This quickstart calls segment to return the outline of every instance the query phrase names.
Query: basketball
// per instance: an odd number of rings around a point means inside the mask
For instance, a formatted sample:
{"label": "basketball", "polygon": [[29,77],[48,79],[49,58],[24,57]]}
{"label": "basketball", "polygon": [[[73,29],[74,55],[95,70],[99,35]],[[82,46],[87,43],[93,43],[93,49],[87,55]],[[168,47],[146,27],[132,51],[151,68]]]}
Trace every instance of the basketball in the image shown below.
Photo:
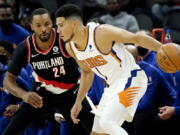
{"label": "basketball", "polygon": [[174,43],[168,43],[164,45],[158,50],[156,59],[157,63],[160,68],[161,69],[166,72],[169,73],[174,73],[180,71],[180,46]]}

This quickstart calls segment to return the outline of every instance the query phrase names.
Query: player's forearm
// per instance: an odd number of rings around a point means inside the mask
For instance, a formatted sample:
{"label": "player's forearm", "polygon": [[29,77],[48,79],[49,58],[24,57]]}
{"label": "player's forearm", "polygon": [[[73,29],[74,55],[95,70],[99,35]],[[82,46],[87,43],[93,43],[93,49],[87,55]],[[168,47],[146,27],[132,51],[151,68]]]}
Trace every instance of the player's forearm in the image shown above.
{"label": "player's forearm", "polygon": [[3,84],[4,88],[8,90],[8,92],[9,92],[13,95],[17,97],[22,99],[24,94],[26,93],[26,91],[19,87],[16,83],[16,78],[9,75],[11,74],[7,73],[3,82]]}
{"label": "player's forearm", "polygon": [[162,45],[160,42],[149,36],[137,34],[135,40],[136,40],[136,44],[145,48],[150,49],[148,50],[158,51],[159,49]]}
{"label": "player's forearm", "polygon": [[91,86],[94,78],[94,73],[92,72],[84,72],[82,71],[80,83],[80,86],[76,100],[76,102],[81,103],[85,97]]}

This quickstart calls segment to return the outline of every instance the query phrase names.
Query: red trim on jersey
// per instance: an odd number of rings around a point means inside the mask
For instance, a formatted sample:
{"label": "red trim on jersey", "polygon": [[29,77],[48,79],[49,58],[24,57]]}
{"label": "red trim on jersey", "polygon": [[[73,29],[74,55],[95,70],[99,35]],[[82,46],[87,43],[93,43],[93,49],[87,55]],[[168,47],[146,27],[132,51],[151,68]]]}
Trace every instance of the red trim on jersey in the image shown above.
{"label": "red trim on jersey", "polygon": [[54,81],[49,81],[42,78],[38,76],[37,75],[37,79],[41,82],[43,82],[47,85],[52,85],[53,87],[57,87],[61,89],[65,89],[68,90],[75,86],[75,83],[68,84],[60,82]]}
{"label": "red trim on jersey", "polygon": [[70,55],[65,52],[62,46],[62,41],[60,37],[60,33],[59,35],[59,46],[62,53],[64,57],[69,58],[70,58]]}
{"label": "red trim on jersey", "polygon": [[29,64],[30,60],[30,50],[31,52],[30,48],[29,39],[29,35],[26,39],[26,46],[28,50],[27,61]]}
{"label": "red trim on jersey", "polygon": [[37,48],[36,45],[37,47],[36,43],[35,34],[32,35],[32,39],[34,47],[37,52],[42,54],[46,54],[50,51],[53,46],[55,42],[56,36],[55,30],[53,28],[51,31],[53,39],[50,46],[46,51],[42,51]]}

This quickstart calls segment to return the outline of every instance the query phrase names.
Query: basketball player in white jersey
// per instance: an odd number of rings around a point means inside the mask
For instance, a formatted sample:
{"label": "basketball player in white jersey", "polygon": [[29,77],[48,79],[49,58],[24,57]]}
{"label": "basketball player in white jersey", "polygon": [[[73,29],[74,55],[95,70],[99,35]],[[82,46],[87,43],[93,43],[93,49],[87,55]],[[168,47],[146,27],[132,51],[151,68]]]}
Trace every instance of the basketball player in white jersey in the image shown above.
{"label": "basketball player in white jersey", "polygon": [[127,133],[121,126],[124,121],[132,121],[138,103],[140,99],[146,91],[147,83],[147,79],[145,74],[135,62],[133,57],[130,53],[126,51],[122,43],[134,43],[142,46],[149,49],[156,51],[160,48],[162,44],[156,40],[148,36],[144,35],[134,34],[122,29],[118,28],[108,25],[98,25],[94,23],[90,23],[86,26],[83,25],[82,18],[82,13],[80,9],[76,6],[71,4],[67,4],[59,8],[56,13],[56,23],[58,28],[57,32],[62,34],[61,38],[67,43],[66,48],[68,53],[77,60],[82,70],[81,75],[81,82],[76,101],[71,111],[71,117],[74,123],[78,123],[79,121],[78,116],[82,108],[82,101],[86,95],[91,85],[93,78],[93,73],[95,73],[99,76],[103,78],[106,83],[107,87],[105,89],[102,97],[98,107],[94,112],[96,114],[92,131],[91,135],[102,135],[106,134],[115,135],[127,135]]}

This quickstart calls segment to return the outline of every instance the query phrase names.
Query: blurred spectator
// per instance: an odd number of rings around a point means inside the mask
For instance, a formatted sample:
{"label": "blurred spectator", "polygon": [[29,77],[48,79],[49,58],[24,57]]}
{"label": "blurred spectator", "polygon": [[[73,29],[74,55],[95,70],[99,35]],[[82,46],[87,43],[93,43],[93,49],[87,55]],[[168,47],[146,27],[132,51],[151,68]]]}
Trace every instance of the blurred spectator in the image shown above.
{"label": "blurred spectator", "polygon": [[98,4],[104,5],[104,7],[107,3],[107,0],[96,0]]}
{"label": "blurred spectator", "polygon": [[154,2],[153,0],[129,0],[127,4],[126,4],[124,9],[129,13],[134,13],[132,12],[136,11],[134,12],[139,11],[141,10],[141,11],[145,10],[151,12],[151,8]]}
{"label": "blurred spectator", "polygon": [[106,6],[103,4],[98,2],[98,0],[85,0],[84,6],[83,9],[83,15],[84,13],[83,17],[84,23],[86,23],[93,18],[97,18],[102,15],[106,13],[107,13],[106,10]]}
{"label": "blurred spectator", "polygon": [[5,0],[0,0],[0,4],[5,2]]}
{"label": "blurred spectator", "polygon": [[82,9],[84,5],[84,2],[86,1],[82,0],[77,0],[79,1],[75,0],[56,0],[58,5],[58,7],[59,7],[65,4],[74,4],[78,6]]}
{"label": "blurred spectator", "polygon": [[[175,88],[175,85],[173,79],[173,74],[167,73],[161,70],[158,66],[156,62],[156,52],[148,50],[148,49],[138,46],[137,48],[140,56],[142,56],[143,60],[149,64],[153,65],[154,66],[160,70],[163,75],[171,85]],[[151,36],[151,32],[146,30],[141,30],[136,33],[142,34],[145,34]]]}
{"label": "blurred spectator", "polygon": [[32,32],[29,21],[30,21],[30,17],[29,19],[30,15],[29,13],[24,13],[22,17],[19,21],[19,25],[20,25],[27,30],[32,33]]}
{"label": "blurred spectator", "polygon": [[[2,135],[1,134],[9,122],[10,119],[14,114],[17,110],[19,106],[20,105],[18,105],[21,100],[14,96],[6,92],[8,91],[5,90],[2,91],[2,90],[1,89],[0,94],[1,92],[0,97],[1,95],[0,100],[0,135]],[[14,49],[13,48],[12,44],[9,43],[5,41],[0,41],[0,88],[3,88],[3,79],[4,81],[5,74],[7,70],[7,65],[11,59],[12,54]],[[30,90],[30,84],[27,79],[28,77],[28,75],[24,69],[21,72],[20,77],[19,75],[16,81],[21,87],[27,90]]]}
{"label": "blurred spectator", "polygon": [[130,0],[130,4],[129,5],[132,9],[131,8],[131,12],[135,17],[136,18],[139,25],[140,29],[152,30],[154,24],[153,20],[154,22],[154,19],[151,12],[151,8],[153,4],[153,1],[151,0]]}
{"label": "blurred spectator", "polygon": [[180,9],[179,3],[180,5],[180,0],[155,0],[155,2],[153,6],[152,7],[152,12],[153,14],[162,25],[164,17],[169,13],[167,12],[170,12],[172,10]]}
{"label": "blurred spectator", "polygon": [[11,6],[5,3],[1,4],[0,5],[0,39],[3,40],[7,41],[13,44],[18,44],[26,38],[29,34],[29,32],[20,26],[14,23],[14,17],[13,15]]}
{"label": "blurred spectator", "polygon": [[[143,9],[147,11],[151,11],[152,6],[154,2],[153,0],[135,0],[135,11],[139,9]],[[134,0],[132,0],[132,1],[133,1]]]}
{"label": "blurred spectator", "polygon": [[16,8],[14,12],[16,13],[16,18],[15,18],[18,24],[19,24],[24,28],[30,32],[32,32],[31,30],[29,20],[30,22],[29,18],[32,12],[33,11],[38,8],[43,8],[43,6],[38,2],[31,0],[13,0],[15,1],[13,5],[12,6]]}
{"label": "blurred spectator", "polygon": [[180,44],[180,37],[179,39],[180,35],[180,24],[179,26],[180,22],[180,17],[179,19],[180,13],[180,7],[179,5],[179,9],[175,9],[175,8],[170,10],[163,19],[163,26],[167,31],[169,28],[169,32],[171,37],[172,42],[174,42]]}
{"label": "blurred spectator", "polygon": [[32,12],[33,11],[38,8],[43,8],[43,6],[39,3],[35,1],[31,0],[16,0],[17,5],[20,5],[18,6],[19,10],[18,8],[19,13],[18,16],[18,20],[20,20],[25,17],[29,16]]}
{"label": "blurred spectator", "polygon": [[145,94],[139,103],[133,122],[134,127],[135,135],[157,135],[162,133],[161,128],[157,127],[163,125],[156,125],[156,120],[158,116],[157,114],[159,111],[159,107],[161,107],[167,105],[173,105],[175,102],[176,96],[176,92],[173,88],[158,69],[151,65],[143,61],[141,61],[141,57],[138,55],[138,51],[136,47],[131,45],[128,45],[127,48],[133,55],[136,61],[139,65],[145,72],[148,78],[148,85],[147,90]]}
{"label": "blurred spectator", "polygon": [[135,17],[129,14],[125,11],[123,11],[121,10],[124,5],[126,2],[127,1],[116,0],[107,0],[107,4],[106,7],[108,11],[108,13],[107,14],[100,17],[101,20],[108,24],[110,24],[116,26],[120,28],[125,29],[131,32],[137,32],[139,29],[139,27],[135,18]]}
{"label": "blurred spectator", "polygon": [[160,108],[159,116],[164,122],[164,126],[163,124],[164,128],[163,129],[165,130],[165,134],[163,135],[168,135],[170,134],[175,135],[179,135],[179,129],[180,113],[180,72],[177,72],[175,75],[177,86],[177,97],[176,102],[174,106],[165,106]]}

